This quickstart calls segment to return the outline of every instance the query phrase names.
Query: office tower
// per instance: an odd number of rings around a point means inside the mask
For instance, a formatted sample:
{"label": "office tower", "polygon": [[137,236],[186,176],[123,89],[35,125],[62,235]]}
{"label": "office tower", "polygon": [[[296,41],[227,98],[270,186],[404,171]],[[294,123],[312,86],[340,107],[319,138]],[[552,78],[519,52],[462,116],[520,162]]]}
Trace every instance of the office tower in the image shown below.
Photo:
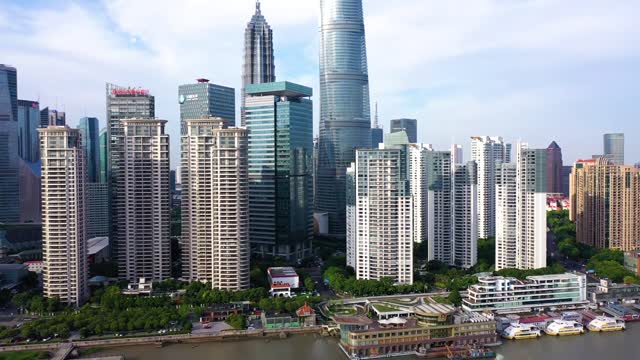
{"label": "office tower", "polygon": [[18,122],[17,89],[17,72],[15,68],[0,64],[0,205],[0,222],[18,222],[20,217],[19,185]]}
{"label": "office tower", "polygon": [[610,159],[614,165],[624,165],[625,161],[624,134],[622,133],[613,133],[611,134],[604,134],[603,138],[604,142],[604,156]]}
{"label": "office tower", "polygon": [[85,200],[85,163],[80,134],[78,130],[62,126],[49,126],[51,127],[38,129],[41,146],[42,172],[42,196],[43,218],[42,224],[43,246],[43,293],[45,297],[52,298],[56,297],[65,303],[79,307],[88,295],[88,275],[86,235]]}
{"label": "office tower", "polygon": [[516,175],[517,177],[517,165],[509,163],[500,163],[496,165],[496,217],[497,221],[496,225],[496,270],[516,268],[516,259],[517,217],[516,210],[517,188]]}
{"label": "office tower", "polygon": [[417,143],[417,119],[409,119],[403,118],[401,119],[391,119],[391,128],[390,132],[393,133],[403,131],[407,133],[410,143]]}
{"label": "office tower", "polygon": [[571,205],[570,214],[571,220],[575,221],[578,242],[599,248],[608,248],[626,251],[634,251],[640,249],[640,227],[637,222],[640,217],[640,169],[630,166],[614,165],[611,160],[603,157],[595,160],[580,160],[574,164],[571,176]]}
{"label": "office tower", "polygon": [[104,183],[108,182],[107,176],[108,170],[107,171],[108,165],[108,155],[107,151],[108,145],[108,139],[107,128],[103,128],[100,132],[99,137],[99,144],[100,153],[99,157],[100,171],[99,170],[100,178],[100,182]]}
{"label": "office tower", "polygon": [[562,193],[564,197],[569,197],[570,195],[570,180],[573,166],[563,166],[562,169]]}
{"label": "office tower", "polygon": [[185,120],[187,132],[182,138],[182,245],[182,275],[185,280],[208,282],[215,288],[229,290],[241,290],[249,287],[250,246],[249,241],[249,201],[247,148],[248,130],[239,128],[226,128],[226,119],[218,118]]}
{"label": "office tower", "polygon": [[375,105],[375,110],[374,121],[371,130],[371,134],[372,140],[371,147],[375,149],[379,147],[377,146],[384,141],[384,136],[383,129],[382,129],[379,124],[378,107],[377,101]]}
{"label": "office tower", "polygon": [[272,30],[261,12],[260,1],[256,0],[256,10],[245,30],[245,35],[242,79],[241,102],[241,125],[245,126],[246,117],[245,110],[246,87],[251,84],[271,83],[276,81]]}
{"label": "office tower", "polygon": [[319,155],[316,208],[318,212],[329,213],[329,233],[345,236],[345,177],[346,169],[355,159],[355,149],[371,148],[369,89],[364,25],[363,18],[362,0],[321,0],[320,89],[321,94],[320,119]]}
{"label": "office tower", "polygon": [[109,191],[107,183],[86,183],[86,197],[87,239],[91,239],[97,237],[109,237]]}
{"label": "office tower", "polygon": [[312,89],[307,87],[287,82],[255,84],[246,86],[246,127],[249,131],[248,141],[250,235],[252,252],[264,255],[278,256],[291,260],[298,260],[310,255],[313,232],[313,181],[312,177],[313,153],[313,120]]}
{"label": "office tower", "polygon": [[495,180],[496,166],[499,163],[506,163],[510,162],[510,154],[511,146],[505,143],[501,137],[475,136],[471,138],[472,160],[478,164],[478,220],[479,238],[483,239],[487,238],[494,237],[496,233],[496,196],[495,192],[496,184]]}
{"label": "office tower", "polygon": [[155,118],[155,98],[150,94],[148,90],[139,88],[123,87],[114,84],[106,83],[106,98],[107,144],[107,180],[112,183],[111,187],[122,186],[122,179],[112,177],[112,171],[117,171],[114,167],[121,161],[116,156],[123,153],[123,149],[117,147],[116,141],[122,137],[122,126],[119,120],[126,119],[151,119]]}
{"label": "office tower", "polygon": [[356,278],[361,279],[379,280],[383,278],[392,278],[397,284],[411,284],[413,280],[412,202],[406,163],[406,155],[401,148],[386,149],[383,144],[380,149],[364,149],[356,151],[356,160],[347,171],[347,182],[352,188],[346,191],[355,208],[349,218],[352,223],[347,224],[348,233],[356,237],[354,242],[351,238],[351,250],[356,253],[347,255],[355,264]]}
{"label": "office tower", "polygon": [[496,270],[512,266],[522,270],[546,267],[546,238],[547,224],[546,219],[547,149],[529,149],[527,144],[519,144],[517,151],[517,157],[515,167],[504,165],[498,167],[499,173],[497,185],[497,205],[496,212],[497,216],[496,263]]}
{"label": "office tower", "polygon": [[100,155],[99,132],[100,130],[99,125],[99,121],[97,118],[89,117],[84,117],[80,119],[78,129],[80,130],[82,137],[82,144],[85,149],[86,157],[87,181],[90,183],[96,183],[100,181]]}
{"label": "office tower", "polygon": [[65,112],[63,112],[46,107],[40,111],[40,127],[45,128],[49,126],[66,126],[66,116]]}
{"label": "office tower", "polygon": [[140,277],[153,281],[161,281],[170,277],[171,273],[170,234],[169,149],[169,137],[165,132],[166,120],[142,119],[125,119],[120,121],[121,125],[117,126],[120,134],[112,135],[112,180],[111,190],[112,202],[112,235],[120,278],[136,283]]}
{"label": "office tower", "polygon": [[19,156],[27,162],[33,163],[39,160],[39,145],[37,129],[40,124],[40,116],[39,103],[35,101],[23,100],[17,100],[18,114],[17,118],[18,124],[18,136]]}
{"label": "office tower", "polygon": [[179,96],[181,127],[182,134],[186,133],[186,127],[184,121],[188,119],[196,119],[214,117],[219,117],[225,119],[225,126],[229,127],[235,125],[235,89],[210,83],[208,79],[197,79],[197,83],[183,85],[179,86]]}
{"label": "office tower", "polygon": [[36,162],[26,162],[25,160],[19,159],[18,164],[20,195],[19,193],[20,203],[20,223],[34,223],[39,224],[42,222],[41,179],[41,164],[39,160]]}
{"label": "office tower", "polygon": [[451,153],[448,151],[435,151],[431,150],[426,153],[427,165],[428,209],[428,260],[437,260],[446,264],[454,265],[452,222],[452,186]]}
{"label": "office tower", "polygon": [[464,163],[464,158],[463,149],[462,145],[454,144],[453,144],[451,148],[451,152],[452,158],[451,160],[452,164],[452,171],[453,169],[453,165],[460,165]]}
{"label": "office tower", "polygon": [[562,173],[563,169],[562,154],[562,150],[554,140],[547,149],[547,185],[546,183],[547,192],[550,193],[559,194],[563,192]]}
{"label": "office tower", "polygon": [[473,160],[463,165],[457,164],[452,165],[453,169],[452,186],[453,190],[452,213],[453,218],[452,225],[453,232],[452,236],[453,242],[453,263],[457,266],[464,268],[469,268],[474,266],[477,262],[477,246],[478,234],[477,223],[478,219],[477,214],[477,165]]}

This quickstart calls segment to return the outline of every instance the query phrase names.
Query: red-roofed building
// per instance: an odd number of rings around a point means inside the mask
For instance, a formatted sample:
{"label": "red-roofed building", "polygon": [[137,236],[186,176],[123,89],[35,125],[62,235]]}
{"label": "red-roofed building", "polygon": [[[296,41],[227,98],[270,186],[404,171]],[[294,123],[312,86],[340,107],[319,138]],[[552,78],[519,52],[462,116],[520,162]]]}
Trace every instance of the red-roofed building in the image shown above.
{"label": "red-roofed building", "polygon": [[315,312],[312,307],[306,303],[296,311],[296,314],[300,320],[300,322],[304,324],[304,326],[315,326],[316,324],[316,316]]}

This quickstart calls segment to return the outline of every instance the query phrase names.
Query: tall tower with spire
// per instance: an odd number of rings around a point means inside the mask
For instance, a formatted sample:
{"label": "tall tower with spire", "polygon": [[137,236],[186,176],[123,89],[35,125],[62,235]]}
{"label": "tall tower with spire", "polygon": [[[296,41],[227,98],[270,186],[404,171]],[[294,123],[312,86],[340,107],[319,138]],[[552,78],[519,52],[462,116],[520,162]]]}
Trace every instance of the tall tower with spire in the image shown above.
{"label": "tall tower with spire", "polygon": [[245,104],[246,86],[252,84],[276,82],[273,43],[273,35],[272,30],[261,12],[261,5],[260,0],[257,0],[255,13],[245,29],[245,39],[244,56],[241,97],[241,125],[246,126]]}
{"label": "tall tower with spire", "polygon": [[379,125],[378,104],[376,101],[375,106],[375,112],[373,124],[371,129],[372,147],[373,148],[377,148],[379,143],[382,143],[384,140],[383,127],[382,129]]}
{"label": "tall tower with spire", "polygon": [[365,31],[362,0],[320,0],[321,8],[320,53],[320,98],[319,155],[317,188],[316,211],[329,214],[329,233],[342,237],[346,232],[346,170],[355,160],[355,150],[371,148],[371,123],[369,97],[369,84],[365,38]]}

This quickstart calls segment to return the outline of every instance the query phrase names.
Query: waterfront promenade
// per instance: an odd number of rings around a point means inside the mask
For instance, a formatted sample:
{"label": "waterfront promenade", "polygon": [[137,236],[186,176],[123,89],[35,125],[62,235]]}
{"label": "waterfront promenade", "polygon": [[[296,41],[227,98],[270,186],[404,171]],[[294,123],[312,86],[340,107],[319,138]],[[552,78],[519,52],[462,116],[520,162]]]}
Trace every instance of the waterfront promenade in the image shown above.
{"label": "waterfront promenade", "polygon": [[256,338],[279,338],[285,336],[297,334],[322,334],[322,326],[310,326],[301,328],[274,329],[264,330],[260,329],[256,330],[236,330],[226,331],[215,334],[181,334],[171,335],[117,338],[86,340],[67,342],[43,344],[2,346],[0,352],[33,351],[45,351],[56,352],[56,354],[64,354],[64,357],[53,357],[57,360],[64,360],[71,352],[75,348],[108,347],[118,347],[138,345],[162,345],[170,343],[197,343]]}

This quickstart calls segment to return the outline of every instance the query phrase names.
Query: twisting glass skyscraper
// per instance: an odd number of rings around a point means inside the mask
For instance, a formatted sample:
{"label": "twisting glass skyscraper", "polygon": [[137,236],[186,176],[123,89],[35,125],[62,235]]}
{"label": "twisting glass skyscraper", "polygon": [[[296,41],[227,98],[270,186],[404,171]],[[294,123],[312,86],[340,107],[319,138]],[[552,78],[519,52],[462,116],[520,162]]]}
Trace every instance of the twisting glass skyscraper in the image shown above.
{"label": "twisting glass skyscraper", "polygon": [[272,30],[261,12],[260,1],[257,0],[255,13],[245,29],[245,43],[242,81],[243,83],[241,93],[241,125],[245,126],[246,115],[245,114],[245,89],[248,85],[255,84],[276,82],[273,45],[273,35]]}
{"label": "twisting glass skyscraper", "polygon": [[321,100],[320,121],[319,158],[317,174],[316,211],[329,213],[330,233],[345,234],[345,176],[347,167],[355,160],[355,148],[371,148],[371,130],[368,76],[362,0],[321,0],[320,86]]}

